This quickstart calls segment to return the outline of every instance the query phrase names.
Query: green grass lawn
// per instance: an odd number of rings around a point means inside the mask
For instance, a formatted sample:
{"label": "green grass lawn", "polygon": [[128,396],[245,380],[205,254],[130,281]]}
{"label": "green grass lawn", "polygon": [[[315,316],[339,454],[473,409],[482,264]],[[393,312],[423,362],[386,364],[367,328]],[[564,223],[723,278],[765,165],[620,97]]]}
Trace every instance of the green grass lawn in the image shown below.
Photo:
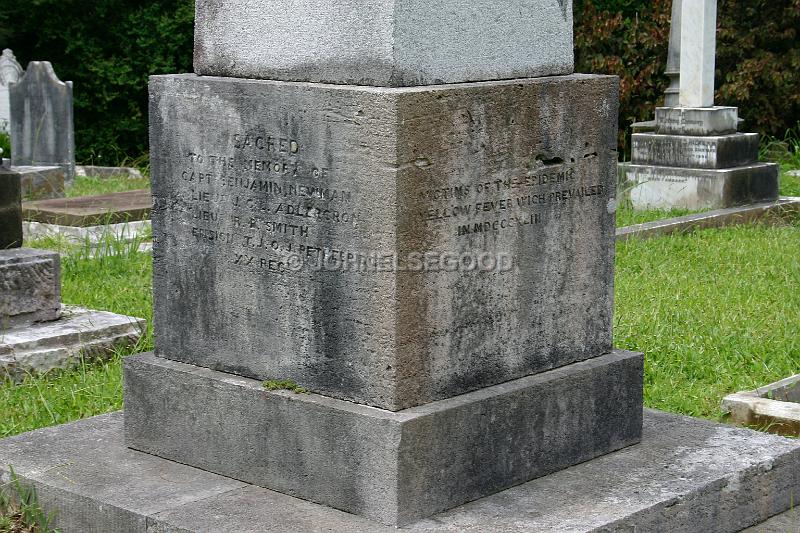
{"label": "green grass lawn", "polygon": [[114,176],[106,178],[102,178],[89,176],[83,177],[76,177],[72,186],[65,191],[67,197],[77,197],[101,195],[125,191],[150,188],[150,177],[132,178],[125,176]]}
{"label": "green grass lawn", "polygon": [[[121,368],[120,361],[123,353],[119,353],[108,362],[84,365],[72,371],[58,372],[46,377],[28,377],[20,384],[0,383],[0,438],[42,427],[59,424],[121,408],[122,402]],[[110,246],[113,253],[91,259],[84,248],[62,246],[62,301],[68,303],[145,318],[151,323],[152,312],[151,281],[151,256],[133,251],[139,243],[124,244],[115,243]],[[151,328],[136,348],[127,352],[138,352],[153,349]],[[32,242],[25,245],[34,246],[48,244]]]}
{"label": "green grass lawn", "polygon": [[[617,257],[615,343],[620,347],[646,353],[645,397],[648,407],[709,418],[718,418],[721,398],[729,392],[754,388],[800,372],[800,289],[800,220],[790,227],[744,226],[648,240],[633,240],[619,244]],[[27,378],[22,384],[0,383],[0,437],[118,409],[122,406],[120,354],[109,362],[87,366],[47,377]],[[67,248],[63,263],[63,300],[67,302],[151,319],[151,256],[133,252],[133,246],[118,246],[119,255],[91,258],[81,249]],[[143,340],[139,352],[152,348],[152,335]]]}

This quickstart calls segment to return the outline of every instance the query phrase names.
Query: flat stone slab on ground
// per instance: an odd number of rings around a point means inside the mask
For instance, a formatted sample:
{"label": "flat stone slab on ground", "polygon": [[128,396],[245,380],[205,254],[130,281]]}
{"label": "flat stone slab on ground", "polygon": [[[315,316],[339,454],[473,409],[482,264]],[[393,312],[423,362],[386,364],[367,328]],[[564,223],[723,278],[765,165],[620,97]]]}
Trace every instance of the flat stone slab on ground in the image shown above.
{"label": "flat stone slab on ground", "polygon": [[[612,532],[649,531],[730,533],[749,527],[787,510],[800,499],[800,442],[711,422],[647,410],[644,419],[645,432],[642,443],[476,501],[401,529],[418,532]],[[119,412],[0,440],[0,468],[8,480],[8,465],[12,465],[23,480],[36,486],[44,509],[57,512],[56,526],[66,533],[152,533],[294,531],[300,533],[326,531],[387,533],[398,531],[355,516],[128,449],[123,445],[123,414]],[[775,520],[792,520],[790,514]]]}
{"label": "flat stone slab on ground", "polygon": [[714,210],[623,227],[617,229],[616,234],[617,242],[624,241],[633,238],[649,238],[670,235],[676,233],[687,233],[698,230],[712,228],[717,228],[755,222],[774,222],[780,224],[785,224],[787,215],[800,212],[800,198],[784,197],[776,202],[768,202],[736,207]]}
{"label": "flat stone slab on ground", "polygon": [[135,168],[129,167],[114,167],[90,165],[77,165],[75,169],[76,176],[84,176],[105,178],[116,177],[142,178],[141,171]]}
{"label": "flat stone slab on ground", "polygon": [[87,242],[93,245],[109,241],[127,241],[135,239],[149,239],[151,235],[151,222],[147,220],[86,227],[49,224],[32,221],[22,221],[24,239],[28,240],[49,237],[62,238],[68,242],[75,244],[83,244]]}
{"label": "flat stone slab on ground", "polygon": [[64,306],[61,317],[57,320],[12,328],[0,331],[0,376],[9,375],[13,378],[20,378],[28,373],[40,373],[59,368],[67,368],[79,362],[81,357],[92,359],[108,357],[116,349],[135,345],[146,329],[146,320],[103,311],[96,311],[70,306]]}
{"label": "flat stone slab on ground", "polygon": [[137,221],[148,219],[152,205],[152,199],[150,190],[144,189],[93,196],[42,200],[23,203],[23,216],[25,220],[58,225],[81,227]]}

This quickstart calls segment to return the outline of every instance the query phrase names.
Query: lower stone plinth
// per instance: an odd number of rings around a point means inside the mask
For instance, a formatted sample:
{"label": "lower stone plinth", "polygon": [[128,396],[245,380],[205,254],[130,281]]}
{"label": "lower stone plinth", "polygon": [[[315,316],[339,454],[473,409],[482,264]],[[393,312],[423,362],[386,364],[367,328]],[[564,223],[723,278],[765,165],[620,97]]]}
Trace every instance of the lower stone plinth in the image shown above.
{"label": "lower stone plinth", "polygon": [[388,525],[405,524],[639,442],[641,434],[642,354],[618,351],[597,358],[426,405],[394,412],[318,395],[265,391],[261,382],[144,354],[125,359],[126,444],[132,448],[356,514]]}
{"label": "lower stone plinth", "polygon": [[637,164],[689,168],[717,169],[738,167],[758,161],[759,141],[759,133],[737,133],[729,135],[714,136],[663,135],[651,133],[633,133],[632,138],[632,150],[631,159]]}
{"label": "lower stone plinth", "polygon": [[[757,524],[787,510],[800,501],[800,445],[798,441],[710,422],[645,410],[642,443],[535,480],[407,526],[404,531],[424,532],[491,531],[496,533],[569,531],[573,533],[649,531],[730,533]],[[123,414],[119,412],[0,440],[0,469],[3,481],[8,481],[10,464],[24,483],[35,486],[44,509],[55,513],[55,525],[64,533],[206,533],[212,531],[250,532],[261,531],[389,533],[396,530],[359,517],[126,448],[123,439]],[[800,513],[776,518],[777,527],[757,528],[753,532],[792,531],[798,528]],[[207,410],[205,405],[197,404],[198,416]]]}
{"label": "lower stone plinth", "polygon": [[29,374],[39,374],[55,369],[66,369],[74,366],[84,359],[101,359],[109,357],[117,350],[135,346],[146,330],[146,320],[103,311],[94,311],[72,306],[64,306],[60,318],[52,321],[30,324],[0,330],[0,380],[8,376],[14,379],[20,379]]}
{"label": "lower stone plinth", "polygon": [[627,164],[624,171],[626,180],[631,187],[630,198],[635,209],[667,209],[674,208],[697,209],[718,209],[760,202],[776,201],[778,197],[778,165],[766,163],[756,163],[750,165],[725,169],[701,169],[631,164]]}

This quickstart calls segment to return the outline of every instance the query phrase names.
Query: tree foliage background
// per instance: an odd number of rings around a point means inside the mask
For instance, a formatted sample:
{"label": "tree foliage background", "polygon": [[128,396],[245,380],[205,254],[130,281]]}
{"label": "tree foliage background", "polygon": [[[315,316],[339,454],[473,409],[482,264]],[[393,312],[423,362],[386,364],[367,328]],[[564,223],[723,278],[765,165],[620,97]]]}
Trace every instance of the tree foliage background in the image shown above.
{"label": "tree foliage background", "polygon": [[[126,158],[135,158],[147,151],[147,75],[191,71],[194,0],[6,0],[0,8],[0,48],[12,48],[23,67],[31,60],[50,60],[61,79],[74,81],[77,160],[112,165]],[[800,9],[800,0],[719,0],[717,75],[717,103],[739,107],[748,131],[780,136],[800,122]],[[664,73],[669,35],[671,0],[574,0],[576,63],[577,71],[616,74],[621,79],[620,144],[627,151],[627,132],[632,122],[651,119],[668,83]]]}

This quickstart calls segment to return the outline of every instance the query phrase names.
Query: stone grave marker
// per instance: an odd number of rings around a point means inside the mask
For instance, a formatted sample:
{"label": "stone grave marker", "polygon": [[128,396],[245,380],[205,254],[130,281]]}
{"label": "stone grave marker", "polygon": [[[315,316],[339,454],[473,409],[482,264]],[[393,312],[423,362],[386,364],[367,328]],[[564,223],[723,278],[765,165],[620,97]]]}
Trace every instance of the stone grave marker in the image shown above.
{"label": "stone grave marker", "polygon": [[145,329],[144,320],[103,311],[94,311],[61,304],[60,257],[56,252],[22,247],[21,173],[2,165],[0,160],[0,380],[9,377],[19,379],[30,373],[35,373],[72,366],[82,358],[106,357],[119,348],[135,345]]}
{"label": "stone grave marker", "polygon": [[50,224],[84,227],[105,224],[113,224],[145,220],[149,218],[152,199],[150,190],[145,189],[85,197],[66,198],[24,202],[22,211],[24,220]]}
{"label": "stone grave marker", "polygon": [[[397,525],[415,531],[685,530],[734,532],[788,509],[799,492],[800,443],[642,408],[643,356],[613,349],[611,338],[613,285],[618,81],[614,77],[572,74],[571,1],[511,0],[500,2],[296,2],[223,0],[197,1],[196,75],[154,76],[150,83],[156,352],[124,359],[124,425],[118,412],[0,442],[0,457],[19,464],[22,478],[38,487],[64,531],[259,531],[394,531]],[[486,62],[495,48],[478,44],[501,42],[504,50],[523,46],[525,52]],[[556,76],[497,79],[553,73],[541,66],[558,65]]]}
{"label": "stone grave marker", "polygon": [[[632,163],[623,165],[623,173],[631,188],[630,197],[635,209],[666,209],[674,207],[692,209],[716,209],[761,202],[775,201],[778,197],[778,165],[758,162],[759,135],[755,133],[739,133],[738,107],[714,106],[714,86],[717,0],[674,1],[668,73],[672,82],[666,96],[666,106],[657,108],[653,132],[635,131],[632,137]],[[675,94],[675,85],[680,86],[679,95]],[[676,65],[680,72],[675,76]]]}
{"label": "stone grave marker", "polygon": [[[130,447],[396,525],[406,523],[637,442],[641,434],[642,356],[613,350],[611,341],[618,87],[615,77],[572,74],[572,17],[569,2],[526,1],[479,4],[493,15],[476,17],[478,7],[457,2],[363,3],[345,15],[331,3],[308,3],[287,14],[278,2],[197,2],[196,75],[154,76],[150,84],[156,352],[126,360],[126,436]],[[291,380],[317,393],[314,397],[270,395],[231,376],[262,380]],[[259,20],[289,29],[291,38],[264,38]],[[512,261],[510,268],[476,268],[481,259],[498,265],[504,257]],[[187,414],[198,402],[208,407],[201,420]],[[501,80],[515,75],[560,75]],[[502,50],[478,44],[503,41]]]}
{"label": "stone grave marker", "polygon": [[58,79],[50,63],[46,61],[34,61],[29,64],[26,72],[10,89],[12,160],[12,166],[31,167],[58,166],[64,169],[68,181],[75,176],[73,109],[72,100],[72,82],[63,82]]}
{"label": "stone grave marker", "polygon": [[4,132],[8,133],[10,129],[10,109],[9,88],[11,84],[17,82],[24,72],[22,68],[17,61],[13,53],[10,49],[5,49],[0,56],[0,132]]}

